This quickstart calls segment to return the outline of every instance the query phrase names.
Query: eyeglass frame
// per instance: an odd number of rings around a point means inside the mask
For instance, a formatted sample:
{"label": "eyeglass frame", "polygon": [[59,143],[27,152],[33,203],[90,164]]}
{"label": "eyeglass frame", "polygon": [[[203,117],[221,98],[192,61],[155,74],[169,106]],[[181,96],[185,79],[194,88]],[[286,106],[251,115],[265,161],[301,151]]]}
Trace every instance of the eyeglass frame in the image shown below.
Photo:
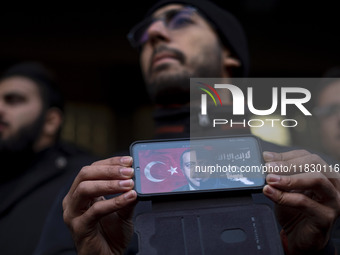
{"label": "eyeglass frame", "polygon": [[[145,31],[144,29],[143,36],[146,30],[154,23],[157,21],[163,21],[163,22],[168,29],[168,27],[166,21],[167,18],[166,15],[163,15],[159,17],[153,17],[151,16],[146,18],[140,22],[135,25],[130,31],[127,36],[128,39],[130,43],[133,48],[138,48],[145,43],[138,43],[134,38],[135,35],[137,31],[145,26]],[[198,10],[195,7],[187,5],[189,6],[184,6],[184,8],[178,10],[177,14],[185,11],[187,12],[191,11],[191,15],[194,13],[200,14]],[[169,15],[169,13],[165,13],[168,15]]]}

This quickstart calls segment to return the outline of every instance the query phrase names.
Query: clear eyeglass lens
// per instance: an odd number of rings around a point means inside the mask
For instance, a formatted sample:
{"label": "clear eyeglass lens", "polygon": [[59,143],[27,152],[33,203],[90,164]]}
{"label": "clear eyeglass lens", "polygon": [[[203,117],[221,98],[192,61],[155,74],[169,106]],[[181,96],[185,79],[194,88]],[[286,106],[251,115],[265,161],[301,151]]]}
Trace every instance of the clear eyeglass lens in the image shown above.
{"label": "clear eyeglass lens", "polygon": [[190,7],[186,7],[186,8],[167,13],[163,16],[156,18],[146,20],[141,23],[138,28],[134,29],[129,35],[129,38],[131,38],[132,43],[134,47],[136,47],[140,46],[145,43],[148,39],[148,35],[147,31],[151,24],[152,24],[157,21],[161,20],[168,29],[173,30],[179,29],[185,27],[191,23],[192,15],[196,10],[195,8]]}

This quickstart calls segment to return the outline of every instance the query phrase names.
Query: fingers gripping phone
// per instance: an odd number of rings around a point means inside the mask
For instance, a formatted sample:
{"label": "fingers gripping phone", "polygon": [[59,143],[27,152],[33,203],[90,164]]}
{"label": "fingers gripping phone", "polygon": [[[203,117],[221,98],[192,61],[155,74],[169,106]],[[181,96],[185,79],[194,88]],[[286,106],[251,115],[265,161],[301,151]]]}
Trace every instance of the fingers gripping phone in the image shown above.
{"label": "fingers gripping phone", "polygon": [[181,195],[185,194],[253,190],[261,190],[265,183],[265,175],[262,170],[263,163],[262,152],[258,139],[250,135],[248,136],[239,136],[195,139],[160,140],[140,141],[134,142],[130,147],[130,151],[134,161],[133,166],[135,170],[134,180],[136,193],[140,199],[151,199],[155,197],[170,195]]}

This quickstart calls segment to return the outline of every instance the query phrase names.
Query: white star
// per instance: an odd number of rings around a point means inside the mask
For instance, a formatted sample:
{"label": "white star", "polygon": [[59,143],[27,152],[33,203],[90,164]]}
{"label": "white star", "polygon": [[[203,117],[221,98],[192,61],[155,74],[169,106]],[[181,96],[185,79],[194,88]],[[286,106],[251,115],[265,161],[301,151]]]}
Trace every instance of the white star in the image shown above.
{"label": "white star", "polygon": [[169,170],[168,170],[171,174],[172,176],[174,173],[178,173],[176,169],[177,169],[177,167],[173,168],[171,165]]}

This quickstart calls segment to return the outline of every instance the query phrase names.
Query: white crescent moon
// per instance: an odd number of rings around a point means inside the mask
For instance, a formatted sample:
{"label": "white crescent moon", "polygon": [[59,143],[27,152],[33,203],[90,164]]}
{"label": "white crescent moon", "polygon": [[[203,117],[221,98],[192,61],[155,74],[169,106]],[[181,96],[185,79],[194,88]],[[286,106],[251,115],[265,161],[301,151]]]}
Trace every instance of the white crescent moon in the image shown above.
{"label": "white crescent moon", "polygon": [[152,176],[150,172],[151,167],[155,165],[156,164],[161,164],[165,165],[166,164],[160,161],[153,161],[149,163],[148,163],[144,170],[144,173],[147,179],[153,182],[161,182],[165,180],[166,179],[157,179]]}

